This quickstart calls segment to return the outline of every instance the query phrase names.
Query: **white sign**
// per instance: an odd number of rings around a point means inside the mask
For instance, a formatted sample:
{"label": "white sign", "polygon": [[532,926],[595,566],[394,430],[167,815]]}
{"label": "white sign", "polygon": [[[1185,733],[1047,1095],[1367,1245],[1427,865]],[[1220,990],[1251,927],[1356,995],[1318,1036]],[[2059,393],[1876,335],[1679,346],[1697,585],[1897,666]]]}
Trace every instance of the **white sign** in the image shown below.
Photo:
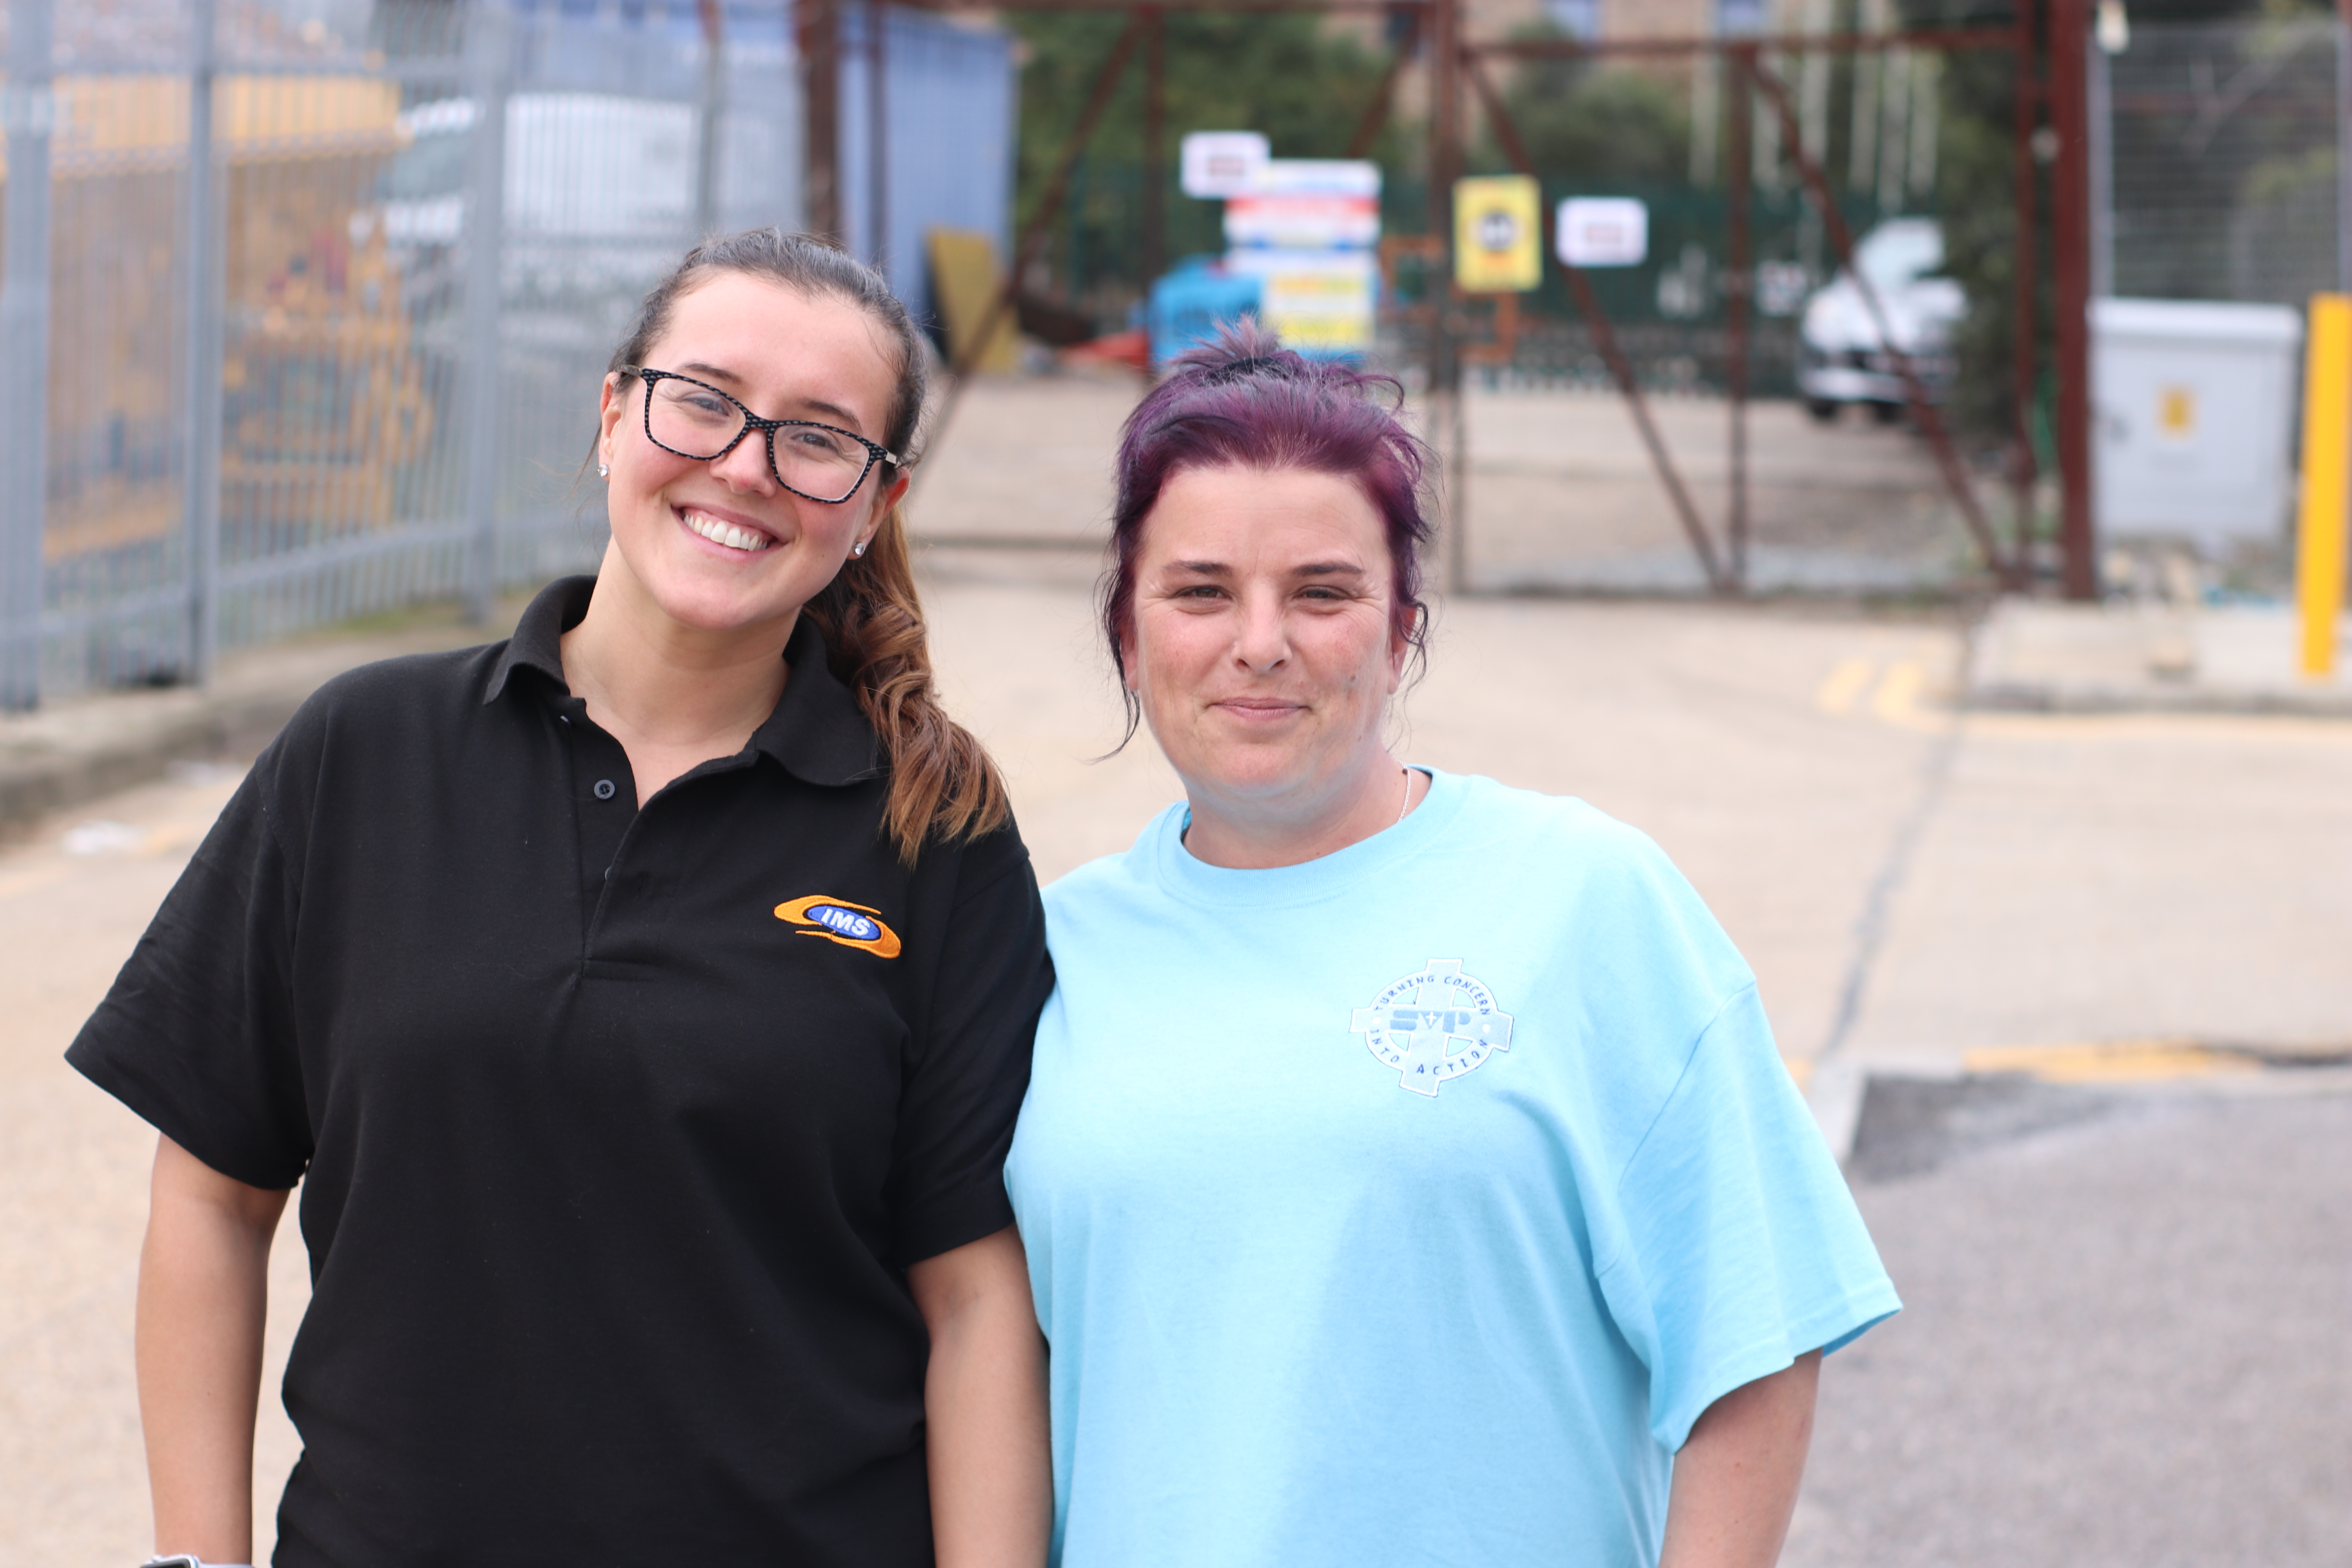
{"label": "white sign", "polygon": [[1647,218],[1645,204],[1639,199],[1614,197],[1582,197],[1562,200],[1556,212],[1556,248],[1560,261],[1581,268],[1627,267],[1640,265],[1646,258]]}
{"label": "white sign", "polygon": [[1186,134],[1181,142],[1181,188],[1186,195],[1205,199],[1220,199],[1242,194],[1251,188],[1270,158],[1270,144],[1265,135],[1252,132],[1202,132]]}
{"label": "white sign", "polygon": [[1252,195],[1320,196],[1378,199],[1381,186],[1381,170],[1375,162],[1349,160],[1268,159],[1263,163],[1248,192]]}

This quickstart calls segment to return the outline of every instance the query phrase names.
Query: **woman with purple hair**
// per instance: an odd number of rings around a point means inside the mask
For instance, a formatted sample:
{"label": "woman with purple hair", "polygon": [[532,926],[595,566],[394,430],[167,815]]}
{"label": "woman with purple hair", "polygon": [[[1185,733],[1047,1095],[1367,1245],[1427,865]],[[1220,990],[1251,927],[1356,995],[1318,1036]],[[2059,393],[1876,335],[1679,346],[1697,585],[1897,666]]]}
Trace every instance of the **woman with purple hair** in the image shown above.
{"label": "woman with purple hair", "polygon": [[1187,792],[1123,853],[1076,870],[1045,893],[1057,987],[1045,1011],[1008,1176],[1050,1353],[1055,1561],[1065,1568],[1361,1568],[1370,1563],[1769,1565],[1779,1553],[1803,1468],[1820,1359],[1899,1307],[1849,1194],[1777,1055],[1750,972],[1696,894],[1651,840],[1580,803],[1399,762],[1381,740],[1390,703],[1424,647],[1423,449],[1392,412],[1393,383],[1306,360],[1249,326],[1181,359],[1126,426],[1102,622],[1134,725],[1147,721]]}

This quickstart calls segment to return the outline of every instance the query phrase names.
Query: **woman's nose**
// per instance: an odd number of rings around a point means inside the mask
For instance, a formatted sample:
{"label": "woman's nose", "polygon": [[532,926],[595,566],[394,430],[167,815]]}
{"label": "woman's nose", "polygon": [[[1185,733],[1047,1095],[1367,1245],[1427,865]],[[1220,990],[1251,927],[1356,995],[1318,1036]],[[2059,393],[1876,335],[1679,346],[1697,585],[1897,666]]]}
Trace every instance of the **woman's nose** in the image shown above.
{"label": "woman's nose", "polygon": [[712,473],[739,493],[771,494],[776,489],[776,480],[770,465],[767,444],[758,432],[750,432],[733,448],[711,461]]}
{"label": "woman's nose", "polygon": [[1286,630],[1278,603],[1267,601],[1244,603],[1235,653],[1239,660],[1258,672],[1269,671],[1286,661],[1287,654]]}

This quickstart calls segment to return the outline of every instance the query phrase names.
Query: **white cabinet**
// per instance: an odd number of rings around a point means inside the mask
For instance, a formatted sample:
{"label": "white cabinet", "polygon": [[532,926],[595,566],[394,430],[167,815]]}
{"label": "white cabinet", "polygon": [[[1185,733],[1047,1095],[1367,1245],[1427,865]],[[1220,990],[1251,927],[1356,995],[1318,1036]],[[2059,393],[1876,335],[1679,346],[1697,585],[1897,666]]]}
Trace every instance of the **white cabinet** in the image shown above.
{"label": "white cabinet", "polygon": [[2284,542],[2294,493],[2293,437],[2301,317],[2283,305],[2105,299],[2094,300],[2091,310],[2096,525],[2103,541],[2153,537],[2190,541],[2207,553],[2221,554],[2238,541]]}

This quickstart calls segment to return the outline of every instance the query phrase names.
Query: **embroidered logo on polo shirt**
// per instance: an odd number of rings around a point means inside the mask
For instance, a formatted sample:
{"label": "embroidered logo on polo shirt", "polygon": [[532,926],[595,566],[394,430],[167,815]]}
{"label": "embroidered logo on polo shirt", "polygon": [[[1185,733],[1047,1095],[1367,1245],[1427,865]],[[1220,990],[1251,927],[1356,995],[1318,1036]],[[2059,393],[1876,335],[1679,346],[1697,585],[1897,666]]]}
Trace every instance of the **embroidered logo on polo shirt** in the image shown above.
{"label": "embroidered logo on polo shirt", "polygon": [[776,918],[803,928],[797,934],[819,937],[837,944],[866,951],[886,959],[897,957],[901,952],[900,937],[878,918],[879,910],[820,895],[779,904],[773,911]]}
{"label": "embroidered logo on polo shirt", "polygon": [[1480,982],[1463,973],[1461,960],[1432,960],[1422,971],[1400,979],[1382,991],[1370,1006],[1353,1010],[1350,1030],[1364,1035],[1370,1052],[1383,1064],[1399,1069],[1401,1088],[1434,1099],[1444,1082],[1478,1068],[1495,1052],[1509,1050],[1513,1016],[1497,1009],[1492,993]]}

